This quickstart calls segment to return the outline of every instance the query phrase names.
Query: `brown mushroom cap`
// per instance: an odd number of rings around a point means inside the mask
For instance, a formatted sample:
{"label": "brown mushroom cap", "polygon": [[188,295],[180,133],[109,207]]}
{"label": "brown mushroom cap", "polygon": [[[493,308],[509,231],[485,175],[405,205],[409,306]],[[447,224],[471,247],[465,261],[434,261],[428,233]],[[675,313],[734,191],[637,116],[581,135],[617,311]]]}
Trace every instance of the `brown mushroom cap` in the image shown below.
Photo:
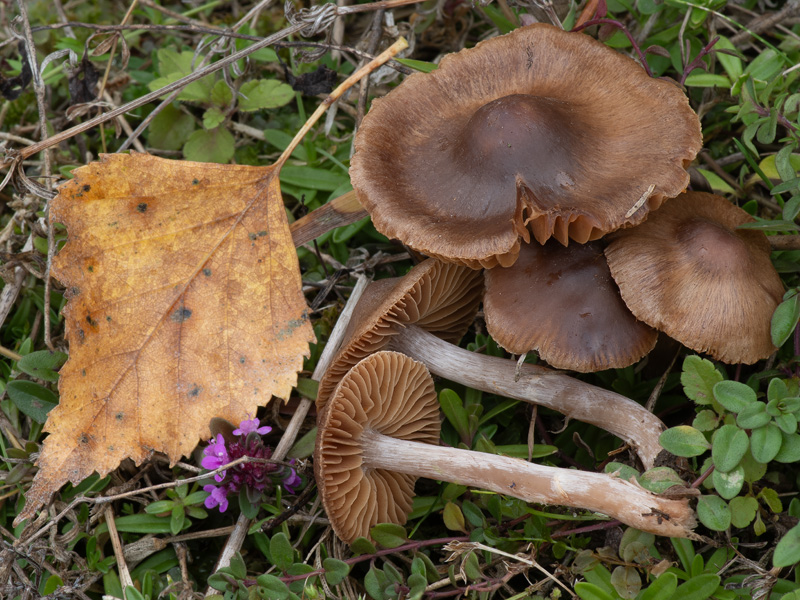
{"label": "brown mushroom cap", "polygon": [[320,382],[317,399],[318,408],[322,407],[338,382],[350,368],[366,356],[385,348],[397,332],[407,325],[414,324],[449,342],[457,343],[471,325],[477,312],[483,290],[483,278],[481,272],[431,259],[417,265],[403,277],[380,280],[371,283],[363,293],[346,329],[341,347]]}
{"label": "brown mushroom cap", "polygon": [[318,420],[318,435],[314,458],[315,477],[326,512],[337,535],[349,544],[359,536],[368,536],[371,527],[382,522],[405,523],[412,506],[416,476],[384,470],[363,467],[359,436],[367,429],[394,438],[438,445],[440,431],[439,406],[432,379],[425,366],[397,352],[378,352],[362,360],[342,378]]}
{"label": "brown mushroom cap", "polygon": [[565,247],[551,241],[543,246],[536,244],[523,244],[518,260],[510,268],[498,267],[486,271],[486,288],[484,307],[487,329],[494,339],[509,352],[523,354],[533,349],[538,350],[540,357],[554,367],[586,372],[625,367],[639,360],[655,346],[657,332],[636,319],[624,303],[612,278],[600,242]]}
{"label": "brown mushroom cap", "polygon": [[376,100],[356,136],[351,178],[359,200],[370,213],[378,231],[428,255],[476,268],[513,264],[522,240],[529,241],[531,233],[541,244],[553,236],[566,246],[570,237],[582,244],[621,227],[640,223],[666,199],[682,192],[690,180],[685,168],[702,146],[699,120],[682,91],[670,82],[651,78],[634,61],[586,35],[566,32],[550,25],[538,24],[522,28],[444,58],[437,70],[429,74],[415,74],[381,100]]}
{"label": "brown mushroom cap", "polygon": [[752,363],[766,358],[775,351],[770,334],[770,319],[784,292],[783,285],[770,259],[770,245],[765,235],[760,231],[736,229],[739,225],[753,221],[752,217],[720,196],[698,192],[687,192],[667,203],[636,228],[615,232],[605,252],[612,275],[619,286],[623,299],[636,317],[698,352],[704,352],[726,363]]}

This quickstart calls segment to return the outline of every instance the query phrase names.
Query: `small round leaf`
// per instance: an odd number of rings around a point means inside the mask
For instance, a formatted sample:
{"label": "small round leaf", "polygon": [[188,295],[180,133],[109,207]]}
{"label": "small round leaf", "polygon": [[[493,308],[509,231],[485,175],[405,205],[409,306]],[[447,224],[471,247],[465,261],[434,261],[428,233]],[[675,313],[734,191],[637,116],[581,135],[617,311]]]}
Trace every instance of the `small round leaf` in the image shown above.
{"label": "small round leaf", "polygon": [[782,443],[782,438],[781,431],[774,423],[768,423],[767,425],[753,430],[750,437],[751,452],[754,458],[758,461],[766,464],[773,460],[780,450]]}
{"label": "small round leaf", "polygon": [[724,425],[712,436],[712,456],[716,469],[724,473],[726,473],[736,468],[740,461],[747,451],[749,446],[749,439],[746,432],[733,425]]}
{"label": "small round leaf", "polygon": [[714,386],[713,391],[715,399],[725,408],[731,412],[738,413],[757,400],[756,394],[753,389],[743,383],[732,381],[721,381]]}
{"label": "small round leaf", "polygon": [[716,531],[724,531],[730,526],[731,518],[731,513],[730,508],[727,502],[718,496],[714,495],[704,495],[698,500],[697,511],[698,517],[702,524],[710,529]]}
{"label": "small round leaf", "polygon": [[711,447],[702,432],[690,426],[683,425],[667,429],[662,433],[659,439],[662,446],[668,451],[677,456],[688,457],[692,457],[701,455]]}

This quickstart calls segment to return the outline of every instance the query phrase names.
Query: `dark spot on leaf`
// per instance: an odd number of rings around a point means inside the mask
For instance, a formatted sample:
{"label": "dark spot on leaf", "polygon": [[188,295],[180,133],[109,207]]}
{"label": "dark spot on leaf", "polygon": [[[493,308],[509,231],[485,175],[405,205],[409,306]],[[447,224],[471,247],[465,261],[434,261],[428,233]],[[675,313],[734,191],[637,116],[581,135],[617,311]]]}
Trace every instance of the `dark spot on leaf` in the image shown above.
{"label": "dark spot on leaf", "polygon": [[85,192],[89,192],[91,190],[91,186],[89,184],[85,184],[83,187],[83,191]]}
{"label": "dark spot on leaf", "polygon": [[112,445],[108,446],[108,452],[114,452],[114,447],[115,446]]}
{"label": "dark spot on leaf", "polygon": [[88,267],[88,271],[93,273],[94,269],[93,265],[89,265]]}
{"label": "dark spot on leaf", "polygon": [[203,274],[208,277],[209,276],[211,276],[212,272],[210,268],[204,268],[202,271]]}
{"label": "dark spot on leaf", "polygon": [[139,203],[136,208],[137,212],[141,213],[145,213],[147,211],[148,205],[147,203]]}
{"label": "dark spot on leaf", "polygon": [[192,180],[192,185],[196,185],[199,184],[199,180],[195,178],[195,179]]}
{"label": "dark spot on leaf", "polygon": [[202,388],[196,384],[192,384],[192,388],[189,390],[188,395],[191,397],[197,397],[200,393],[202,389]]}
{"label": "dark spot on leaf", "polygon": [[116,413],[115,418],[116,420],[121,421],[124,419],[124,414],[121,410],[120,412]]}
{"label": "dark spot on leaf", "polygon": [[259,231],[257,235],[259,236],[257,237],[264,237],[267,235],[267,231],[263,230],[261,231]]}
{"label": "dark spot on leaf", "polygon": [[192,314],[191,310],[181,306],[173,312],[171,316],[171,320],[175,322],[181,323],[189,319]]}
{"label": "dark spot on leaf", "polygon": [[106,316],[106,318],[107,322],[111,322],[112,321],[112,317],[110,316]]}
{"label": "dark spot on leaf", "polygon": [[86,374],[86,369],[82,369],[81,373],[85,378]]}
{"label": "dark spot on leaf", "polygon": [[79,440],[81,444],[88,444],[89,440],[89,437],[87,436],[88,435],[84,433],[80,436]]}
{"label": "dark spot on leaf", "polygon": [[78,287],[72,287],[70,290],[70,294],[71,292],[72,296],[76,296],[80,294],[80,288]]}
{"label": "dark spot on leaf", "polygon": [[97,322],[90,316],[92,315],[87,315],[86,318],[87,323],[91,326],[93,327],[97,327]]}
{"label": "dark spot on leaf", "polygon": [[251,233],[247,236],[252,240],[256,240],[258,236],[257,235],[256,233]]}
{"label": "dark spot on leaf", "polygon": [[243,356],[242,355],[239,359],[239,363],[241,364],[245,364],[246,360],[247,359]]}

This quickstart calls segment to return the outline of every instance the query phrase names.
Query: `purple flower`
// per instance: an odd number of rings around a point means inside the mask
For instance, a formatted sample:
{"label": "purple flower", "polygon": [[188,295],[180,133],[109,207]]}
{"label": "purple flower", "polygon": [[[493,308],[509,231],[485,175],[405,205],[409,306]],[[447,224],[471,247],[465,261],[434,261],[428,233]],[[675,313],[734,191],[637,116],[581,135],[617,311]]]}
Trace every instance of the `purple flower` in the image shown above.
{"label": "purple flower", "polygon": [[290,468],[290,474],[283,481],[283,486],[289,494],[295,495],[295,488],[303,482],[294,469]]}
{"label": "purple flower", "polygon": [[225,512],[229,503],[227,497],[227,490],[225,486],[206,485],[203,489],[211,494],[205,499],[204,504],[206,508],[211,509],[219,505],[220,512]]}
{"label": "purple flower", "polygon": [[[224,438],[221,433],[214,439],[210,440],[209,446],[204,449],[204,456],[200,463],[202,467],[210,470],[214,470],[230,462],[231,462],[229,457]],[[226,470],[215,475],[216,482],[222,482],[226,474]]]}
{"label": "purple flower", "polygon": [[251,420],[245,420],[241,422],[239,428],[233,430],[233,435],[245,436],[251,433],[257,433],[260,435],[264,435],[270,432],[272,428],[268,426],[258,427],[260,421],[256,418]]}

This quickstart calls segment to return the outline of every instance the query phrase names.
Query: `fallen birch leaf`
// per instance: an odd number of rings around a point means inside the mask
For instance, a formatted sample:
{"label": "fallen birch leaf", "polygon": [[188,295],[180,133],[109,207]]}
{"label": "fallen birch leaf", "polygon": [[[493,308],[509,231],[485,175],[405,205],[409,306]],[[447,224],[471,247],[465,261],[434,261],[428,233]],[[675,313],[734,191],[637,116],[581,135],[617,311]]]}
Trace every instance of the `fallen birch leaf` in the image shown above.
{"label": "fallen birch leaf", "polygon": [[66,224],[70,240],[54,260],[53,273],[66,287],[70,300],[64,311],[70,357],[60,374],[60,404],[50,412],[37,473],[18,522],[33,515],[67,481],[76,484],[96,471],[102,476],[116,468],[124,457],[139,463],[155,451],[164,452],[173,462],[192,451],[200,438],[208,435],[208,421],[215,416],[237,423],[276,396],[287,398],[314,337],[301,290],[299,267],[280,192],[277,166],[251,167],[173,161],[142,154],[112,155],[75,171],[76,178],[65,184],[51,204],[51,219]]}

